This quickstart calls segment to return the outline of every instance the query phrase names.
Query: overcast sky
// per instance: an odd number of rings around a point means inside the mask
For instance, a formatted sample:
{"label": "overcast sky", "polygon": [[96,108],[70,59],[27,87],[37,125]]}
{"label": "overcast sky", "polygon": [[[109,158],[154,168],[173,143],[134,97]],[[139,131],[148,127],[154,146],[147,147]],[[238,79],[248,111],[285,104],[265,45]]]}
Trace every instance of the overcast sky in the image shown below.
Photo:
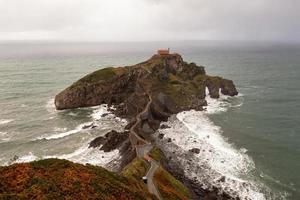
{"label": "overcast sky", "polygon": [[50,40],[79,40],[84,41],[88,40],[107,41],[135,41],[158,40],[257,40],[300,41],[300,0],[295,0],[0,0],[0,40]]}

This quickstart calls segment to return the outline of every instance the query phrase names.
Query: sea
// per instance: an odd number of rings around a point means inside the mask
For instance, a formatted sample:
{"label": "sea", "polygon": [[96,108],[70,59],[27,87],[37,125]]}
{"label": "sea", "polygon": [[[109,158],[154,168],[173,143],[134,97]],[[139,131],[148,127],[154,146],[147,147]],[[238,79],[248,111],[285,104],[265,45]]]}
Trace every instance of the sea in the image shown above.
{"label": "sea", "polygon": [[[96,70],[108,67],[117,67],[135,64],[150,58],[158,48],[170,48],[172,52],[180,53],[185,61],[192,62],[205,67],[207,74],[220,76],[233,80],[239,92],[237,97],[230,98],[222,96],[218,100],[207,98],[209,104],[205,112],[187,111],[176,115],[170,124],[181,130],[188,130],[188,133],[182,132],[176,134],[192,134],[200,139],[198,145],[202,144],[201,139],[209,140],[209,146],[218,153],[208,155],[202,154],[213,169],[227,176],[233,176],[240,180],[249,181],[255,184],[260,195],[249,197],[251,199],[285,199],[300,200],[300,44],[278,42],[206,41],[119,42],[75,42],[53,41],[1,41],[0,46],[0,165],[24,162],[53,157],[67,159],[76,162],[104,166],[118,156],[118,150],[107,153],[88,148],[89,141],[97,137],[103,135],[111,129],[122,130],[127,122],[109,113],[106,105],[60,111],[55,111],[54,100],[55,95],[83,76]],[[172,130],[177,131],[171,128],[168,133],[172,136]],[[92,124],[95,128],[90,128]]]}

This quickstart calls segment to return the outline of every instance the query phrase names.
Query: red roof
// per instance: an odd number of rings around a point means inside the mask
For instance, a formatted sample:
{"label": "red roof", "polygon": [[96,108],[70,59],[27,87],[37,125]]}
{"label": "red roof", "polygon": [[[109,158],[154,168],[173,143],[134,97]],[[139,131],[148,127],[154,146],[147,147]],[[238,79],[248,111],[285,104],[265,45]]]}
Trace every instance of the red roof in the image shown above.
{"label": "red roof", "polygon": [[169,49],[160,49],[156,52],[160,55],[168,55],[169,53]]}

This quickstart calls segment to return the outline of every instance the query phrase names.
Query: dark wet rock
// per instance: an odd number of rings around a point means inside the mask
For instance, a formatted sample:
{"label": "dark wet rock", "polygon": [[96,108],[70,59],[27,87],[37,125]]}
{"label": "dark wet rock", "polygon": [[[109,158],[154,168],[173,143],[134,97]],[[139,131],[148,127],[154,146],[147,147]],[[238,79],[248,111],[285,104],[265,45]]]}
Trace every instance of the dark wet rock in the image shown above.
{"label": "dark wet rock", "polygon": [[146,121],[145,123],[143,123],[142,127],[142,131],[145,133],[150,134],[155,132],[149,125]]}
{"label": "dark wet rock", "polygon": [[132,118],[129,123],[125,126],[125,130],[129,130],[136,122],[135,118]]}
{"label": "dark wet rock", "polygon": [[98,127],[92,123],[88,125],[85,125],[81,128],[84,129],[93,128]]}
{"label": "dark wet rock", "polygon": [[171,128],[171,127],[165,124],[162,124],[160,127],[160,129],[166,129]]}
{"label": "dark wet rock", "polygon": [[106,138],[104,137],[98,137],[96,138],[90,142],[89,147],[90,148],[94,148],[98,147],[102,145],[106,142]]}
{"label": "dark wet rock", "polygon": [[111,113],[104,113],[100,116],[103,117],[105,117],[109,115]]}
{"label": "dark wet rock", "polygon": [[183,170],[183,169],[180,165],[175,155],[174,159],[170,159],[170,156],[165,157],[166,159],[162,164],[165,169],[172,174],[175,178],[181,182],[188,188],[191,193],[191,195],[190,199],[195,200],[203,199],[206,200],[240,200],[240,198],[231,196],[227,193],[215,187],[210,188],[206,188],[203,183],[200,183],[197,179],[197,177],[189,178],[186,176],[187,172]]}
{"label": "dark wet rock", "polygon": [[164,138],[164,134],[160,133],[158,136],[159,139],[163,139]]}
{"label": "dark wet rock", "polygon": [[168,143],[172,142],[172,140],[173,139],[169,138],[167,140]]}
{"label": "dark wet rock", "polygon": [[223,176],[217,181],[221,182],[225,182],[225,178],[226,180],[225,176]]}
{"label": "dark wet rock", "polygon": [[100,150],[103,150],[104,152],[108,152],[116,149],[121,146],[126,139],[128,139],[128,132],[120,133],[114,130],[113,130],[109,132],[103,137],[98,137],[92,141],[90,143],[89,147],[92,148],[100,147]]}
{"label": "dark wet rock", "polygon": [[189,151],[193,153],[198,154],[200,153],[200,149],[198,148],[193,148],[189,150]]}

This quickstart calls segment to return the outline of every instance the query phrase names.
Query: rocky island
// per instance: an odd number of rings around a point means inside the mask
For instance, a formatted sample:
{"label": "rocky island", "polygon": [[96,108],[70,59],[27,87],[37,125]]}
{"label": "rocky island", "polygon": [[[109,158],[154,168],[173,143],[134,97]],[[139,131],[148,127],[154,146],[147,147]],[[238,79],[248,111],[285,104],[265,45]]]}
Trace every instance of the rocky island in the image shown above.
{"label": "rocky island", "polygon": [[[55,96],[55,105],[58,110],[95,106],[103,104],[107,104],[113,114],[129,121],[123,132],[112,130],[102,137],[95,138],[90,144],[90,148],[97,148],[106,152],[118,149],[121,156],[110,168],[111,172],[99,167],[81,165],[56,159],[39,161],[29,164],[16,164],[9,168],[1,168],[1,174],[6,174],[5,178],[1,177],[0,189],[4,191],[10,191],[10,195],[17,193],[6,182],[10,177],[12,168],[16,169],[23,168],[29,173],[24,174],[27,182],[22,183],[18,191],[28,196],[29,190],[35,189],[35,194],[47,198],[47,191],[52,189],[56,192],[52,194],[58,197],[68,197],[72,199],[81,199],[79,195],[95,197],[95,199],[239,199],[225,191],[213,186],[204,188],[202,183],[190,178],[180,166],[171,162],[172,158],[157,142],[164,135],[155,136],[158,128],[168,128],[160,123],[168,121],[169,117],[180,112],[190,110],[202,111],[207,104],[205,98],[207,94],[212,98],[219,98],[220,94],[234,96],[238,94],[233,81],[216,76],[207,75],[204,68],[193,63],[186,63],[179,54],[156,54],[146,61],[132,66],[106,68],[94,72],[77,81]],[[68,175],[71,179],[49,179],[49,175],[58,172],[52,169],[55,165],[59,166],[59,173]],[[189,154],[198,154],[200,149],[190,149]],[[112,185],[119,186],[115,189],[107,189]],[[90,194],[82,194],[88,188]],[[99,185],[96,180],[104,183]],[[208,88],[209,94],[205,93]],[[78,175],[75,170],[80,171]]]}

